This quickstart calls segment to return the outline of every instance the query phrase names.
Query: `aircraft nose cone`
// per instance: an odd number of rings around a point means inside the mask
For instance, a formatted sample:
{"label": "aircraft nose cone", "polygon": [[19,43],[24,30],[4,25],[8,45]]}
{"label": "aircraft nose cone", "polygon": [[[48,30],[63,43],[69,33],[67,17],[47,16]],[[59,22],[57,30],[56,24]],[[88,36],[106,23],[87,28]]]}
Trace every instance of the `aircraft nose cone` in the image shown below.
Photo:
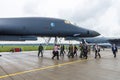
{"label": "aircraft nose cone", "polygon": [[93,38],[94,37],[95,37],[100,35],[101,34],[95,31],[92,31]]}
{"label": "aircraft nose cone", "polygon": [[90,37],[95,37],[100,35],[101,34],[93,30],[88,30],[87,33],[89,36]]}

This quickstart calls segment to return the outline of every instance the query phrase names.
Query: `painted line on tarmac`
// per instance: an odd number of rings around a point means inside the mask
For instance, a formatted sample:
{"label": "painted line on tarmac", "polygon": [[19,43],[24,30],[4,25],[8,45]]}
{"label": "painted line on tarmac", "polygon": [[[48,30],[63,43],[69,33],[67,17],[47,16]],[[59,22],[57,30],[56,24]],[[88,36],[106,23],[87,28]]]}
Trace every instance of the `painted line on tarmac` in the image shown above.
{"label": "painted line on tarmac", "polygon": [[95,58],[90,58],[88,59],[80,60],[69,62],[64,63],[50,66],[39,68],[26,71],[13,73],[11,74],[0,76],[0,79],[4,78],[11,77],[19,75],[28,73],[37,71],[49,69],[57,67],[59,67],[72,64],[80,62],[88,61],[89,60],[93,59]]}
{"label": "painted line on tarmac", "polygon": [[[88,61],[89,60],[93,60],[95,58],[87,58],[89,59],[84,59],[80,60],[82,59],[78,60],[69,62],[66,62],[61,64],[53,65],[45,67],[34,69],[20,72],[18,72],[6,75],[0,76],[0,79],[4,78],[11,77],[24,74],[32,72],[44,70],[53,68],[58,67],[59,67],[72,64],[80,62]],[[102,57],[110,56],[111,55],[106,55]]]}

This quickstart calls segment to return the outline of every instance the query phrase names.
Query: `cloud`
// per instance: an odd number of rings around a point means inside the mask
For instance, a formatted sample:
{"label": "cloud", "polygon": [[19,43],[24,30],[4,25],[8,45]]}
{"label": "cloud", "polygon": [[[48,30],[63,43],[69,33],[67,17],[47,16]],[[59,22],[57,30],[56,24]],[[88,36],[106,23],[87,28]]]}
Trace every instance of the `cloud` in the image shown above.
{"label": "cloud", "polygon": [[120,37],[120,30],[119,32],[120,28],[119,25],[120,27],[119,20],[120,22],[119,18],[120,20],[119,12],[119,8],[120,6],[119,5],[120,1],[118,0],[117,1],[113,1],[111,6],[109,7],[105,13],[98,18],[97,19],[97,24],[95,26],[97,31],[101,32],[104,36],[107,36],[114,37],[112,36],[116,37]]}
{"label": "cloud", "polygon": [[[71,15],[71,19],[75,20],[75,21],[79,22],[83,21],[82,22],[94,17],[98,16],[102,14],[106,11],[107,7],[108,9],[111,4],[110,0],[90,0],[92,1],[87,0],[83,0],[83,3],[78,2],[78,3],[73,10],[74,11],[68,10],[70,11],[65,11],[64,9],[64,12],[62,16],[65,16],[70,17]],[[68,16],[66,15],[69,14]],[[81,5],[83,6],[80,6]]]}
{"label": "cloud", "polygon": [[[76,23],[80,26],[87,28],[96,30],[97,31],[106,36],[115,36],[113,35],[119,34],[118,29],[119,24],[118,21],[117,17],[118,17],[116,8],[118,8],[119,7],[114,5],[118,4],[119,5],[117,0],[116,1],[110,0],[63,0],[43,0],[45,1],[40,0],[37,0],[33,1],[27,2],[25,6],[24,7],[24,13],[27,15],[47,17],[53,17],[67,19]],[[107,32],[105,31],[106,29],[107,31]],[[111,12],[114,11],[116,12]],[[114,30],[113,28],[114,25]]]}
{"label": "cloud", "polygon": [[9,17],[22,16],[22,14],[21,16],[23,9],[22,11],[23,8],[22,7],[24,4],[23,0],[18,0],[20,1],[14,0],[0,0],[0,17]]}

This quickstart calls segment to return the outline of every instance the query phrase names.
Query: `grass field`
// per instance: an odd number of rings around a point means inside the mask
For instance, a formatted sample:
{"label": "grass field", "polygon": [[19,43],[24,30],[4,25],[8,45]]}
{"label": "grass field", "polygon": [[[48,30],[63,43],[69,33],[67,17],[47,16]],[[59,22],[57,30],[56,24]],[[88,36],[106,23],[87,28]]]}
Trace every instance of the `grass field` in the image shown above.
{"label": "grass field", "polygon": [[[0,46],[0,52],[11,52],[9,51],[13,48],[21,48],[23,52],[24,51],[37,51],[38,50],[38,46]],[[45,50],[49,50],[53,49],[53,46],[43,46]]]}

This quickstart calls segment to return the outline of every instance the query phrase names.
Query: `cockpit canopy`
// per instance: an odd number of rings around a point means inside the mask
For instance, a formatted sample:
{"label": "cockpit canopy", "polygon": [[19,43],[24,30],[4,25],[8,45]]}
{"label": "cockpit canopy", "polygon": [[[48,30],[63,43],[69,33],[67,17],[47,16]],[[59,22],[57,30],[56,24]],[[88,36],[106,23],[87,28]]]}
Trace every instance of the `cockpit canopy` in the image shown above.
{"label": "cockpit canopy", "polygon": [[68,20],[63,21],[66,23],[64,24],[70,24],[74,25],[76,24]]}

